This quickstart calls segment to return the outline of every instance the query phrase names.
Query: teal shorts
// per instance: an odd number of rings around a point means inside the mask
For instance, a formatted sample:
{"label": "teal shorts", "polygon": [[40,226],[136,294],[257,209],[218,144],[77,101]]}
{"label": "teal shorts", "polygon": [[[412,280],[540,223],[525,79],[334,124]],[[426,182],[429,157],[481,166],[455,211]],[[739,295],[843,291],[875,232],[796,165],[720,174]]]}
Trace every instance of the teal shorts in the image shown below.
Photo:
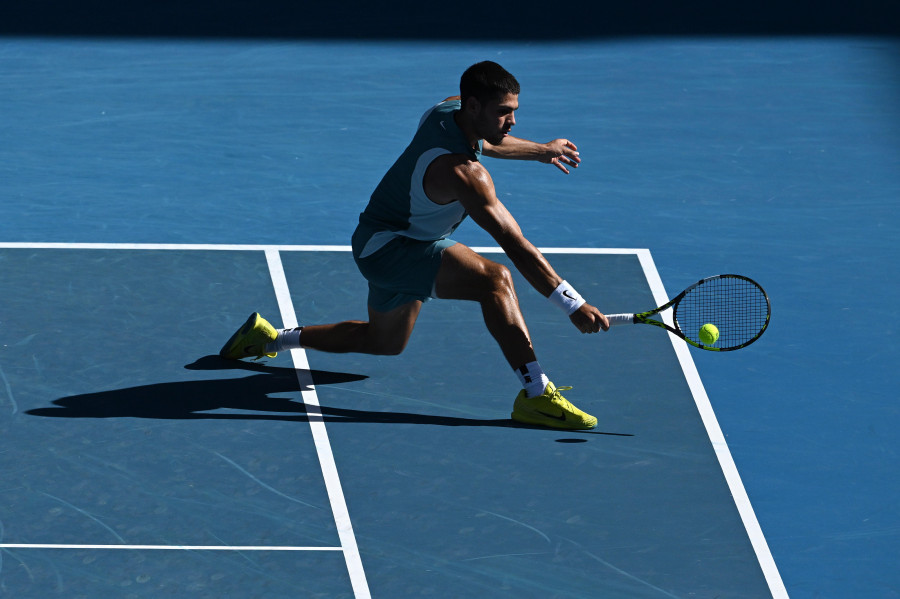
{"label": "teal shorts", "polygon": [[373,232],[365,227],[358,227],[352,238],[353,256],[360,271],[369,283],[368,304],[374,311],[387,312],[407,303],[418,300],[424,302],[434,297],[435,280],[441,264],[442,254],[445,249],[456,244],[452,239],[445,239],[422,241],[400,236],[395,236],[378,250],[364,257],[360,257]]}

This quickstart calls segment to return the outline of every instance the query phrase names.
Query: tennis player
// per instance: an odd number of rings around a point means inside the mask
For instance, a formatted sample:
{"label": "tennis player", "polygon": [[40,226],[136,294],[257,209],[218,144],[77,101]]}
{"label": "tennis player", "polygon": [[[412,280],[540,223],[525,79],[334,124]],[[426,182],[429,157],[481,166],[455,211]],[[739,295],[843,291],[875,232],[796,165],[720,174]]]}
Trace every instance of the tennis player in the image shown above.
{"label": "tennis player", "polygon": [[449,238],[467,215],[493,237],[530,285],[565,312],[578,331],[591,334],[610,327],[605,315],[584,300],[551,266],[544,256],[524,236],[518,224],[498,198],[490,175],[481,162],[482,157],[541,161],[553,165],[566,174],[580,162],[576,145],[564,138],[541,144],[511,136],[520,89],[518,81],[497,63],[483,61],[468,68],[460,79],[460,96],[450,97],[425,112],[412,141],[376,187],[352,237],[353,256],[360,271],[368,282],[368,321],[348,321],[278,331],[255,312],[222,348],[221,355],[229,359],[274,357],[277,352],[300,347],[322,351],[396,355],[404,351],[424,301],[434,298],[478,301],[487,327],[522,384],[510,416],[518,422],[564,429],[587,429],[596,426],[597,419],[570,404],[556,387],[539,365],[508,269]]}

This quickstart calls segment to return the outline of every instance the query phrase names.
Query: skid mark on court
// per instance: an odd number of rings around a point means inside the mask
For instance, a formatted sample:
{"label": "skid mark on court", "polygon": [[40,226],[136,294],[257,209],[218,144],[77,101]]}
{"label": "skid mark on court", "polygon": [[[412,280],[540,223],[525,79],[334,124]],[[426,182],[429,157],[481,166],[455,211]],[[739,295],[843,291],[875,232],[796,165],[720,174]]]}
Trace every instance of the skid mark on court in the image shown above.
{"label": "skid mark on court", "polygon": [[541,531],[534,527],[512,518],[495,513],[490,511],[484,510],[480,510],[481,512],[503,519],[531,530],[536,533],[542,537],[546,540],[548,544],[552,543],[550,537]]}
{"label": "skid mark on court", "polygon": [[590,552],[584,551],[585,555],[595,560],[608,568],[625,577],[631,580],[654,590],[667,597],[675,599],[681,599],[677,596],[625,571],[615,566],[614,565]]}
{"label": "skid mark on court", "polygon": [[7,377],[1,366],[0,367],[0,379],[2,379],[7,396],[11,405],[12,413],[14,416],[18,411],[18,406],[13,394],[11,386]]}
{"label": "skid mark on court", "polygon": [[56,501],[65,506],[79,513],[93,521],[111,533],[119,541],[124,544],[126,543],[125,539],[120,536],[116,531],[91,514],[84,510],[60,498],[42,491],[40,493],[45,496]]}
{"label": "skid mark on court", "polygon": [[288,500],[313,509],[321,510],[322,508],[290,496],[272,487],[260,480],[230,459],[217,452],[212,452],[218,457],[232,466],[257,484],[275,494]]}

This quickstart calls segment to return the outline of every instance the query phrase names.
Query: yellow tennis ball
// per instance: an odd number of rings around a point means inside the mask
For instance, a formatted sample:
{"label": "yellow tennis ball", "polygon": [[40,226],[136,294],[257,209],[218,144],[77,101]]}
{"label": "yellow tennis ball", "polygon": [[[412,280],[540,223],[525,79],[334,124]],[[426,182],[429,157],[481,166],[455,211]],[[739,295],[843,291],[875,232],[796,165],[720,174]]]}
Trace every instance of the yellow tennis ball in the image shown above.
{"label": "yellow tennis ball", "polygon": [[711,323],[707,323],[702,326],[699,331],[699,340],[705,345],[712,345],[719,339],[719,331],[717,327]]}

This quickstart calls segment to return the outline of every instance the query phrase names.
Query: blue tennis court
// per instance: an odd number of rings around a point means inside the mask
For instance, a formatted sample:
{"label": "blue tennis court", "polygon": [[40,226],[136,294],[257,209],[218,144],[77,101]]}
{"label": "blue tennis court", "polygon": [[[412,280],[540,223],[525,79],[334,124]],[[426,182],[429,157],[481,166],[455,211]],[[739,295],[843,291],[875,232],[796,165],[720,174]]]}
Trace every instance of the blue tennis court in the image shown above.
{"label": "blue tennis court", "polygon": [[[897,505],[896,323],[881,317],[873,344],[872,317],[896,296],[900,139],[896,40],[882,37],[662,38],[524,42],[98,39],[0,38],[3,203],[0,207],[0,436],[4,492],[0,501],[0,592],[11,597],[744,597],[897,596]],[[514,425],[508,415],[518,386],[472,304],[438,301],[427,303],[405,354],[394,358],[292,351],[258,363],[224,362],[214,354],[253,310],[283,326],[365,317],[365,286],[346,248],[359,211],[428,106],[453,93],[461,69],[485,57],[501,62],[523,82],[515,135],[541,140],[567,135],[577,143],[585,163],[567,178],[546,165],[489,162],[501,199],[559,272],[606,313],[647,309],[704,275],[736,271],[762,281],[773,302],[773,324],[759,343],[726,356],[700,352],[645,326],[583,337],[519,277],[515,284],[543,366],[601,421],[593,432],[568,433]],[[456,238],[504,262],[490,238],[467,222]]]}
{"label": "blue tennis court", "polygon": [[[235,329],[243,313],[256,306],[294,326],[298,305],[309,318],[329,320],[353,309],[364,290],[347,251],[169,247],[121,247],[11,248],[3,251],[4,279],[19,288],[33,288],[49,277],[64,289],[36,303],[28,295],[8,308],[25,322],[52,322],[54,313],[71,315],[44,351],[29,328],[9,331],[29,347],[4,367],[11,408],[6,464],[18,464],[15,488],[6,493],[5,549],[21,569],[7,569],[6,584],[19,595],[60,586],[85,595],[126,584],[156,592],[197,587],[239,596],[255,595],[259,576],[278,594],[402,596],[424,593],[471,596],[496,591],[519,596],[580,596],[602,590],[628,596],[678,595],[699,592],[757,596],[768,591],[760,562],[771,569],[771,555],[756,555],[750,541],[764,544],[753,516],[732,498],[746,499],[726,450],[722,456],[720,432],[706,429],[698,414],[710,411],[685,347],[651,331],[618,332],[615,345],[562,334],[537,292],[523,292],[523,311],[534,314],[533,339],[561,357],[546,361],[562,378],[589,392],[596,409],[611,411],[598,431],[571,433],[517,426],[508,417],[510,397],[506,378],[478,374],[504,371],[476,307],[438,302],[420,325],[407,362],[376,357],[294,355],[264,364],[229,363],[216,357],[218,338],[196,334],[220,320]],[[649,252],[570,251],[550,254],[587,292],[604,290],[611,304],[650,304],[664,297]],[[102,342],[77,331],[132,327],[129,322],[151,323],[157,343],[121,335]],[[463,393],[442,376],[453,353],[469,381]],[[326,303],[301,285],[295,293],[288,283],[311,280],[330,292]],[[148,554],[133,568],[107,565],[122,553]],[[597,381],[595,363],[617,363],[618,377]],[[183,553],[215,553],[204,566],[182,562]],[[81,570],[65,567],[70,552],[92,565]],[[72,301],[95,307],[73,311]]]}

